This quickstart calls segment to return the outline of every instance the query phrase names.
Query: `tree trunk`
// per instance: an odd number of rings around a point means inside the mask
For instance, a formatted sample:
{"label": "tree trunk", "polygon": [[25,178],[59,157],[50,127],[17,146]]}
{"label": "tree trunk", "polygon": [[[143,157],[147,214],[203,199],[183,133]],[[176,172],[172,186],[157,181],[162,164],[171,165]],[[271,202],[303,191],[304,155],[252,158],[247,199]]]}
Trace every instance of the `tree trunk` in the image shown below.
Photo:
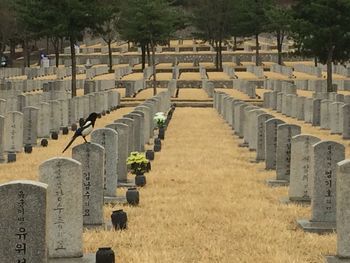
{"label": "tree trunk", "polygon": [[72,86],[71,90],[72,94],[72,98],[77,96],[76,85],[76,61],[75,44],[75,38],[71,36],[70,39],[71,58],[72,70],[72,75],[71,80]]}
{"label": "tree trunk", "polygon": [[15,52],[16,44],[14,40],[12,38],[10,41],[10,54],[11,60],[15,60],[15,56],[16,56]]}
{"label": "tree trunk", "polygon": [[333,58],[334,46],[328,51],[327,66],[327,92],[333,92],[332,81],[332,66]]}
{"label": "tree trunk", "polygon": [[152,63],[153,79],[153,95],[155,96],[157,93],[157,86],[156,88],[157,84],[156,73],[155,56],[155,45],[151,42],[152,58]]}
{"label": "tree trunk", "polygon": [[151,64],[150,51],[149,44],[146,45],[147,54],[147,58],[148,66],[152,65]]}
{"label": "tree trunk", "polygon": [[223,69],[222,62],[223,64],[222,57],[222,40],[219,40],[219,44],[218,48],[219,46],[218,50],[219,48],[218,52],[219,58],[218,62],[219,60],[219,66],[218,64],[219,70],[219,71],[223,71]]}
{"label": "tree trunk", "polygon": [[60,51],[59,49],[60,45],[60,41],[59,38],[53,38],[52,40],[52,44],[54,48],[55,54],[55,60],[56,68],[60,67],[59,66]]}
{"label": "tree trunk", "polygon": [[215,62],[216,71],[219,71],[219,52],[218,43],[219,42],[215,41],[215,49],[216,53]]}
{"label": "tree trunk", "polygon": [[22,48],[23,49],[24,67],[30,67],[30,63],[28,63],[29,59],[28,58],[29,54],[28,53],[28,41],[26,36],[25,36],[23,41]]}
{"label": "tree trunk", "polygon": [[314,66],[317,67],[318,65],[318,61],[317,57],[314,57]]}
{"label": "tree trunk", "polygon": [[237,49],[237,38],[238,37],[234,36],[234,47],[233,48],[235,52]]}
{"label": "tree trunk", "polygon": [[49,50],[49,37],[46,37],[46,54],[48,55],[50,53]]}
{"label": "tree trunk", "polygon": [[64,53],[64,39],[62,36],[60,39],[60,53]]}
{"label": "tree trunk", "polygon": [[278,64],[281,65],[282,65],[282,45],[283,41],[282,36],[280,31],[278,31],[277,34],[277,42],[278,58]]}
{"label": "tree trunk", "polygon": [[113,65],[112,54],[112,50],[111,46],[112,40],[110,39],[107,41],[108,47],[109,63],[109,73],[113,73]]}
{"label": "tree trunk", "polygon": [[145,44],[141,44],[141,51],[142,55],[141,53],[142,66],[142,70],[146,69],[145,68],[146,58],[146,48]]}
{"label": "tree trunk", "polygon": [[259,34],[256,34],[255,39],[256,37],[256,66],[259,66],[260,64],[259,48],[260,47],[259,42]]}

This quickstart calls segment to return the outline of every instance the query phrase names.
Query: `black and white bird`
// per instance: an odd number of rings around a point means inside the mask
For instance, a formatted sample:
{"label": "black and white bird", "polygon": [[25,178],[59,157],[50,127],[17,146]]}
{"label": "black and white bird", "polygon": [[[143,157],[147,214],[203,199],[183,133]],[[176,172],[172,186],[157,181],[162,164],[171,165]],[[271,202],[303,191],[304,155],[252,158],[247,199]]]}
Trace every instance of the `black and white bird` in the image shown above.
{"label": "black and white bird", "polygon": [[89,116],[84,122],[80,124],[80,126],[76,131],[71,140],[62,153],[64,153],[72,144],[75,140],[77,138],[80,136],[82,136],[82,137],[85,141],[87,144],[87,140],[84,138],[87,136],[92,132],[95,124],[96,118],[97,120],[98,114],[94,112],[89,115]]}

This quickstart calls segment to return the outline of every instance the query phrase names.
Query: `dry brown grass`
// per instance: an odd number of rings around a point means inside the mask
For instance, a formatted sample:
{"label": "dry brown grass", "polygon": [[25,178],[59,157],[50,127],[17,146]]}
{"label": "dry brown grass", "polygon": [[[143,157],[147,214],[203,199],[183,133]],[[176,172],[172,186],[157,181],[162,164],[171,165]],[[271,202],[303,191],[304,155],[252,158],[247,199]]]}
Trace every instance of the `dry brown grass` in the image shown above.
{"label": "dry brown grass", "polygon": [[[173,120],[167,131],[161,154],[157,154],[152,166],[153,170],[147,175],[148,183],[141,191],[141,205],[135,208],[124,207],[129,217],[129,228],[126,232],[88,231],[84,234],[84,247],[86,251],[94,251],[101,246],[112,246],[118,253],[117,261],[126,262],[267,262],[322,262],[324,254],[329,254],[335,250],[335,235],[320,236],[313,234],[307,234],[296,228],[295,219],[309,216],[309,208],[292,205],[286,206],[279,203],[279,198],[287,195],[287,188],[270,188],[264,185],[263,180],[275,176],[274,172],[265,172],[263,163],[258,165],[249,163],[255,154],[238,147],[240,140],[232,136],[232,131],[217,115],[213,109],[178,108],[175,112]],[[106,207],[106,218],[107,220],[112,210],[117,208]]]}

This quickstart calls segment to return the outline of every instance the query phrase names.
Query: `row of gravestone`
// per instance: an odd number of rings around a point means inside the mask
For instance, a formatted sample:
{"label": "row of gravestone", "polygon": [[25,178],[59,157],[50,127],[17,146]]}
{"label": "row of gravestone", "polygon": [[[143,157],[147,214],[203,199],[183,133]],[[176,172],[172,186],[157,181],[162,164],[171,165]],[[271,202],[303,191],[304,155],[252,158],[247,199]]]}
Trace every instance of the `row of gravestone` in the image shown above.
{"label": "row of gravestone", "polygon": [[268,92],[264,94],[264,107],[272,109],[285,115],[288,117],[296,118],[298,120],[304,120],[306,123],[310,123],[314,126],[319,126],[321,129],[330,130],[331,134],[338,134],[342,135],[344,139],[350,139],[350,96],[336,93],[314,93],[312,98],[310,98],[299,96],[295,93],[290,94],[274,91],[272,92]]}
{"label": "row of gravestone", "polygon": [[103,228],[105,223],[103,213],[103,203],[123,203],[125,198],[116,196],[118,184],[127,182],[127,175],[126,160],[130,151],[142,151],[153,135],[153,117],[155,113],[160,111],[167,112],[170,108],[170,96],[168,92],[163,92],[150,99],[145,101],[128,114],[103,128],[94,130],[91,135],[91,143],[87,143],[76,146],[72,149],[72,158],[53,158],[44,162],[39,168],[39,182],[27,181],[15,181],[0,185],[0,227],[0,256],[3,262],[33,262],[37,263],[56,262],[62,262],[59,260],[73,260],[71,262],[94,262],[94,255],[83,255],[83,242],[82,237],[84,228]]}
{"label": "row of gravestone", "polygon": [[39,104],[22,108],[22,112],[16,111],[8,111],[1,106],[5,103],[0,100],[0,158],[3,162],[5,159],[2,153],[15,153],[22,152],[24,145],[37,146],[37,138],[49,138],[54,133],[58,133],[64,129],[68,130],[68,126],[76,123],[81,118],[85,118],[92,112],[97,112],[103,114],[117,108],[120,103],[120,96],[116,89],[103,92],[95,93],[66,100],[61,100],[45,102],[40,102]]}
{"label": "row of gravestone", "polygon": [[215,93],[214,100],[214,107],[228,123],[239,137],[243,139],[242,147],[247,147],[252,151],[256,151],[256,158],[254,162],[265,161],[266,170],[276,170],[276,177],[266,181],[269,186],[289,186],[289,196],[280,200],[284,203],[292,203],[311,204],[311,220],[303,219],[297,220],[297,224],[307,232],[323,233],[337,231],[337,256],[327,258],[331,263],[340,258],[350,258],[350,224],[348,220],[350,213],[349,191],[350,187],[350,160],[345,160],[345,146],[333,141],[322,141],[317,137],[306,134],[301,134],[301,126],[288,124],[270,114],[265,113],[263,109],[240,100],[235,99],[224,93]]}
{"label": "row of gravestone", "polygon": [[259,82],[255,81],[250,81],[238,79],[236,79],[228,81],[226,81],[230,83],[225,83],[221,81],[209,81],[203,78],[202,83],[202,87],[203,89],[208,95],[211,99],[214,95],[214,92],[215,88],[226,88],[231,89],[233,88],[242,92],[247,95],[250,99],[255,99],[256,97],[256,89],[258,85],[259,87]]}

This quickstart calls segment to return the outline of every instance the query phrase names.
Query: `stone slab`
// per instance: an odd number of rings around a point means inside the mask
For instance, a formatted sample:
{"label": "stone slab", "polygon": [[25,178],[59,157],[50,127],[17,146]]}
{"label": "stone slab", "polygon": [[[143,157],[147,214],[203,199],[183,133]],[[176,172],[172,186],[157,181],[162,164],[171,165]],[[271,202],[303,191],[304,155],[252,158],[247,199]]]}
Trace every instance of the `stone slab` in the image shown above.
{"label": "stone slab", "polygon": [[327,222],[328,223],[322,222],[315,222],[305,219],[298,219],[297,222],[298,226],[304,230],[306,232],[321,234],[323,234],[332,233],[336,231],[336,224]]}
{"label": "stone slab", "polygon": [[125,196],[121,196],[113,197],[105,196],[104,199],[104,203],[106,204],[110,204],[114,205],[119,204],[127,204],[127,201]]}
{"label": "stone slab", "polygon": [[90,253],[92,254],[86,254],[82,257],[78,258],[50,258],[48,261],[48,263],[95,263],[96,261],[96,254]]}
{"label": "stone slab", "polygon": [[289,181],[285,180],[267,179],[269,180],[266,180],[266,184],[271,187],[287,186],[289,185]]}

